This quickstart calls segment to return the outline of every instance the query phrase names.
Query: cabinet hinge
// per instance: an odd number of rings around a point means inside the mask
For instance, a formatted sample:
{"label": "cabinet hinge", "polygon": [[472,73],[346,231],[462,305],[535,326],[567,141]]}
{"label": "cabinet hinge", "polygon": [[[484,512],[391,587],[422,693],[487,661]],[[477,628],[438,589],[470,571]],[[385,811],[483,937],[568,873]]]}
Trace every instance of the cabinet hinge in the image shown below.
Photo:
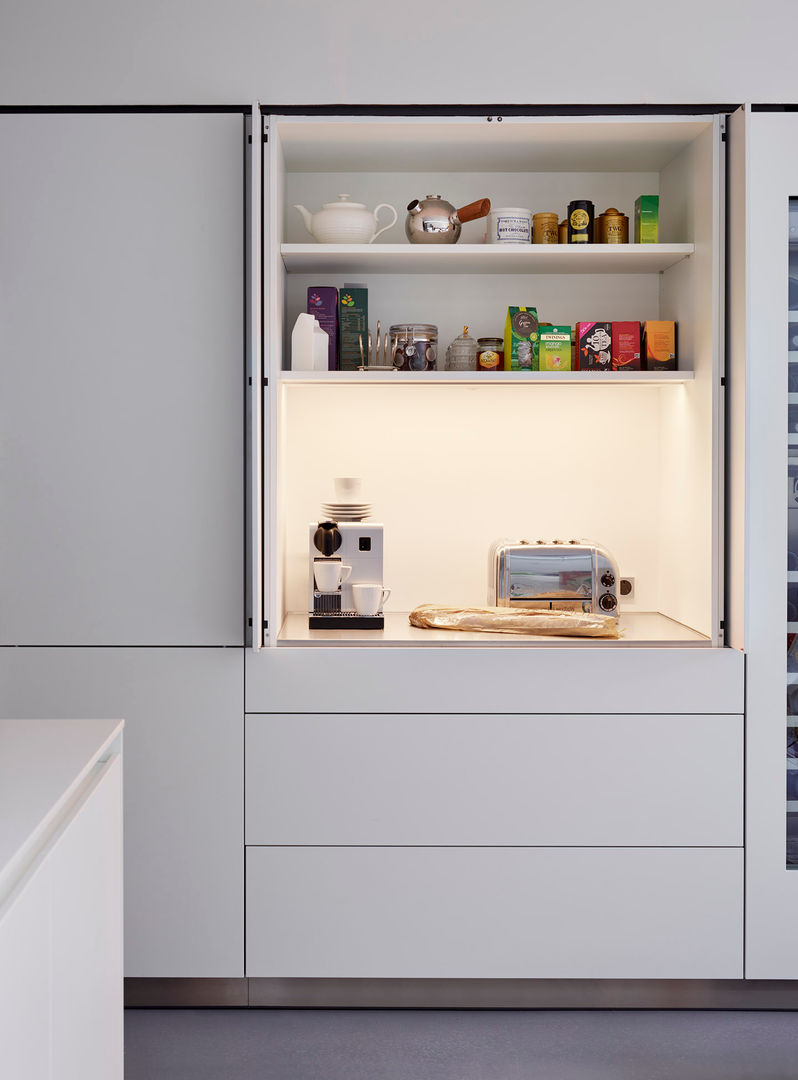
{"label": "cabinet hinge", "polygon": [[263,142],[265,145],[269,141],[267,132],[264,132],[263,137]]}
{"label": "cabinet hinge", "polygon": [[268,377],[263,377],[263,386],[269,386]]}
{"label": "cabinet hinge", "polygon": [[248,618],[248,627],[250,627],[250,629],[253,625],[253,621],[252,618]]}
{"label": "cabinet hinge", "polygon": [[268,629],[269,623],[268,625],[268,620],[263,620],[263,629]]}
{"label": "cabinet hinge", "polygon": [[720,385],[724,388],[726,384],[726,380],[725,376],[721,376],[720,381]]}
{"label": "cabinet hinge", "polygon": [[251,386],[252,386],[252,376],[248,377],[248,385]]}
{"label": "cabinet hinge", "polygon": [[725,631],[725,620],[720,620],[719,627],[721,631]]}

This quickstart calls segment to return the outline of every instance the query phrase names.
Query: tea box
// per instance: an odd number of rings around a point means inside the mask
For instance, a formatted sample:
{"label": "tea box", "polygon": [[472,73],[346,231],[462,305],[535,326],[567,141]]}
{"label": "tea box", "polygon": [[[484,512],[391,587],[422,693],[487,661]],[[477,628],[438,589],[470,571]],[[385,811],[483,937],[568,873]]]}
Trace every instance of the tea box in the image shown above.
{"label": "tea box", "polygon": [[307,294],[307,313],[312,314],[329,337],[328,358],[328,370],[334,371],[338,369],[338,291],[337,287],[322,286],[308,287]]}
{"label": "tea box", "polygon": [[571,371],[571,326],[556,326],[552,325],[539,329],[539,371]]}
{"label": "tea box", "polygon": [[338,319],[339,369],[344,370],[355,370],[368,363],[368,290],[364,287],[344,284],[338,295]]}
{"label": "tea box", "polygon": [[613,371],[641,370],[641,328],[639,322],[631,322],[617,321],[612,323],[611,338],[611,366]]}
{"label": "tea box", "polygon": [[578,347],[578,362],[579,370],[586,371],[611,371],[612,322],[579,322],[576,329],[576,336]]}
{"label": "tea box", "polygon": [[658,244],[658,226],[659,196],[655,195],[638,196],[635,202],[634,217],[634,242],[643,244],[650,243]]}
{"label": "tea box", "polygon": [[505,324],[504,351],[504,370],[538,371],[539,341],[537,309],[530,306],[509,306]]}
{"label": "tea box", "polygon": [[672,321],[648,321],[643,324],[643,349],[645,369],[653,371],[676,370],[677,366],[676,323]]}

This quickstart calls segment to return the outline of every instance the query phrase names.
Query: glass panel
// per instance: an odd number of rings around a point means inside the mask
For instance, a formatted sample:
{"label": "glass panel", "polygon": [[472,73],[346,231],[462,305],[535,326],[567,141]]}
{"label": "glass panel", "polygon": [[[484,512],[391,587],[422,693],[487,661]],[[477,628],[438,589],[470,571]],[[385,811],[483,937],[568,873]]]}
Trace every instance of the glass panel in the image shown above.
{"label": "glass panel", "polygon": [[787,570],[787,683],[786,706],[786,864],[788,868],[798,868],[798,198],[791,198],[789,204],[788,271],[788,455],[787,501],[788,505]]}

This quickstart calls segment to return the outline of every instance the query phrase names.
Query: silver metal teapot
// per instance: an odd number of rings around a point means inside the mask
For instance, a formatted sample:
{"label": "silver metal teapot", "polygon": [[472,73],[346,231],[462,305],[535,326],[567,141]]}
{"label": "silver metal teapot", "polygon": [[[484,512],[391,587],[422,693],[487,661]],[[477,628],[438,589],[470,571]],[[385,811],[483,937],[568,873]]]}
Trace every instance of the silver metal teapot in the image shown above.
{"label": "silver metal teapot", "polygon": [[428,195],[422,200],[415,199],[407,205],[408,213],[405,224],[405,229],[408,240],[412,243],[452,244],[458,241],[463,223],[485,217],[490,211],[491,206],[490,199],[484,198],[458,209],[439,195]]}

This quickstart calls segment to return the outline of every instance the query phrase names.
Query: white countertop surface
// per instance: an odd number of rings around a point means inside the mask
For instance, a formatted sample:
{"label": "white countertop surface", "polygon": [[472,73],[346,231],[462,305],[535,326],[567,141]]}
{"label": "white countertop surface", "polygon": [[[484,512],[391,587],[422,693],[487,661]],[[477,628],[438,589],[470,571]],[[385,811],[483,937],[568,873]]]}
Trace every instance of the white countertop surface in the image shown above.
{"label": "white countertop surface", "polygon": [[279,638],[279,645],[304,646],[379,646],[462,647],[470,646],[503,648],[514,647],[538,648],[555,647],[594,648],[711,646],[711,640],[702,634],[657,612],[628,612],[623,614],[620,625],[624,633],[620,639],[567,637],[483,632],[470,632],[420,629],[410,625],[407,613],[385,612],[385,630],[360,631],[346,630],[309,630],[307,613],[291,613],[286,617]]}
{"label": "white countertop surface", "polygon": [[0,906],[16,878],[29,863],[37,844],[91,770],[121,732],[124,720],[70,719],[30,720],[0,720]]}

